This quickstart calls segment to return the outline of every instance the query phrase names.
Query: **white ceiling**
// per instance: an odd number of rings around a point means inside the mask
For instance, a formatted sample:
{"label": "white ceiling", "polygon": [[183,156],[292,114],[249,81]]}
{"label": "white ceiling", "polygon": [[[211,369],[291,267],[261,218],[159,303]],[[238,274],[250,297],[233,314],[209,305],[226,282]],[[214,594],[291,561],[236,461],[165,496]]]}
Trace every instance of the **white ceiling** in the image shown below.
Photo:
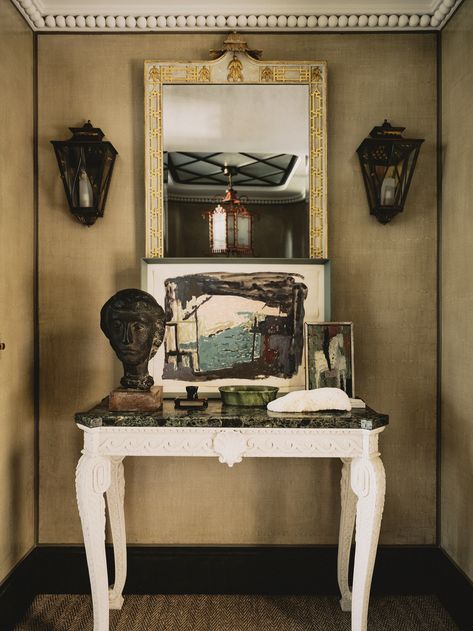
{"label": "white ceiling", "polygon": [[37,31],[125,32],[196,31],[226,31],[230,30],[278,32],[285,31],[357,31],[438,30],[442,28],[463,0],[294,0],[290,2],[286,0],[228,0],[224,2],[220,0],[187,0],[181,3],[169,0],[11,0],[18,8],[32,28]]}

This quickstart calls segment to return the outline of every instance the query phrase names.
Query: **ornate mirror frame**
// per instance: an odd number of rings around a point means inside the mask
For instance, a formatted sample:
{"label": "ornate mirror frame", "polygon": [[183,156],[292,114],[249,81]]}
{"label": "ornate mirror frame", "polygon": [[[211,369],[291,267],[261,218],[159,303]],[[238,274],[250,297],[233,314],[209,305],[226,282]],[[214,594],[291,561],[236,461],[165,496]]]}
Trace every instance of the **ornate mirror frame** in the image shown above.
{"label": "ornate mirror frame", "polygon": [[146,224],[146,258],[164,258],[163,120],[163,85],[168,84],[215,84],[308,85],[309,117],[308,123],[309,148],[309,258],[328,259],[327,240],[327,133],[326,124],[327,70],[326,61],[258,61],[262,51],[251,50],[236,32],[226,37],[221,50],[210,52],[218,58],[210,61],[180,62],[145,61],[144,68],[145,91],[145,166]]}

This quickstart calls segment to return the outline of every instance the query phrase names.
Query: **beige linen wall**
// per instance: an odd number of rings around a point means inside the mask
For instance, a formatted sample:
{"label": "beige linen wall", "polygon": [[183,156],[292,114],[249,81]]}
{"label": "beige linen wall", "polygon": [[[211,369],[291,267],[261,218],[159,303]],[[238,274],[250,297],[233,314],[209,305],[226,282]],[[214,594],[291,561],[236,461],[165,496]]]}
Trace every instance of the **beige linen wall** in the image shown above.
{"label": "beige linen wall", "polygon": [[[436,331],[436,39],[434,34],[333,35],[248,34],[251,45],[263,49],[265,59],[327,59],[329,71],[329,236],[332,273],[333,318],[355,322],[357,390],[376,408],[391,415],[391,424],[381,443],[387,471],[387,500],[382,536],[384,543],[431,543],[435,541]],[[40,506],[40,542],[47,543],[81,542],[81,534],[74,496],[74,470],[81,447],[81,436],[73,422],[73,412],[88,408],[117,385],[120,367],[99,328],[99,310],[107,298],[120,288],[139,285],[139,259],[144,254],[143,61],[147,59],[202,59],[222,42],[222,34],[78,35],[44,35],[39,35],[40,326],[41,330]],[[127,526],[129,542],[165,544],[318,544],[335,542],[338,518],[339,463],[333,461],[247,460],[231,469],[212,459],[130,459],[126,462],[127,488]],[[68,137],[67,127],[88,119],[102,127],[119,152],[105,217],[89,230],[74,222],[69,215],[49,140]],[[407,127],[407,134],[425,139],[405,213],[385,227],[369,216],[355,150],[363,137],[386,117]]]}
{"label": "beige linen wall", "polygon": [[33,34],[10,2],[0,0],[0,119],[1,139],[0,162],[0,340],[7,346],[0,354],[0,582],[35,543],[34,526],[34,429],[33,402],[33,234],[34,224],[33,201]]}
{"label": "beige linen wall", "polygon": [[443,166],[442,243],[442,431],[441,544],[473,581],[473,539],[472,533],[473,511],[473,411],[471,376],[473,369],[473,277],[471,271],[471,257],[473,250],[472,205],[472,176],[470,162],[473,139],[473,125],[471,113],[473,106],[473,1],[467,0],[442,33],[442,144]]}

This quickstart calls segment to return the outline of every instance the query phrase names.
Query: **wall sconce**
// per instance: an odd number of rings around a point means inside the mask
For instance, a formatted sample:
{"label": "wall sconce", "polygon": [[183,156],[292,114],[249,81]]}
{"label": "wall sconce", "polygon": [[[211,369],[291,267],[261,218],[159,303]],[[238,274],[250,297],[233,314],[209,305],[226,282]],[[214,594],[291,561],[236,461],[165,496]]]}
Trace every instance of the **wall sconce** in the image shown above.
{"label": "wall sconce", "polygon": [[364,139],[357,149],[371,213],[383,224],[390,222],[393,217],[403,210],[405,202],[423,139],[408,139],[401,137],[405,127],[392,127],[386,119],[382,125],[374,127],[370,133],[370,137]]}
{"label": "wall sconce", "polygon": [[104,209],[117,152],[111,143],[103,140],[104,134],[101,129],[93,127],[90,120],[80,128],[69,128],[73,135],[68,141],[52,141],[70,209],[74,217],[81,223],[88,226],[93,225],[98,217],[103,217]]}
{"label": "wall sconce", "polygon": [[224,173],[229,177],[229,185],[224,198],[214,209],[204,213],[203,217],[209,220],[209,234],[211,255],[226,255],[253,256],[252,231],[253,215],[243,205],[232,185],[232,179],[238,172],[237,167],[224,167]]}

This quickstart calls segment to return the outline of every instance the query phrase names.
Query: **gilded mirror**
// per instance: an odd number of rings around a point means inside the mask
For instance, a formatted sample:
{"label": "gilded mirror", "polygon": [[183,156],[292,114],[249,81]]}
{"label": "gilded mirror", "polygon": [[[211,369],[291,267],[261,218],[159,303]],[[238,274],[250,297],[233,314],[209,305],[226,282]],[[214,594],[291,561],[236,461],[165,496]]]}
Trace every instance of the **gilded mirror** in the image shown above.
{"label": "gilded mirror", "polygon": [[326,62],[286,62],[258,61],[260,51],[251,51],[238,34],[231,34],[225,41],[220,51],[212,51],[217,58],[211,61],[189,62],[145,61],[145,178],[146,200],[146,257],[207,256],[208,230],[203,217],[225,191],[228,168],[234,169],[234,185],[254,215],[255,257],[302,258],[328,258],[327,245]]}

